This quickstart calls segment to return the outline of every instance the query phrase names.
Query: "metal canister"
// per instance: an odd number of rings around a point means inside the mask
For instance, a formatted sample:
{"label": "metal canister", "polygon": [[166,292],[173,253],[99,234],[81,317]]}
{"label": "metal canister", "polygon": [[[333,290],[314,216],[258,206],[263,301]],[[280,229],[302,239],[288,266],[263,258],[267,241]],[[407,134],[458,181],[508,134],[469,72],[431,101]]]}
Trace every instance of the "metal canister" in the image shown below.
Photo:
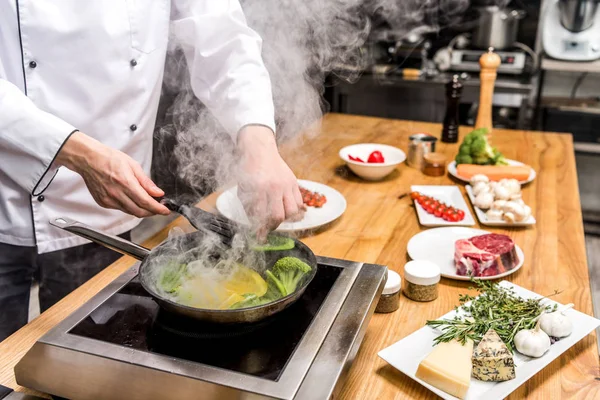
{"label": "metal canister", "polygon": [[424,155],[428,153],[435,152],[436,143],[438,139],[436,137],[423,133],[420,133],[409,136],[409,141],[407,161],[407,165],[418,170],[422,170],[424,163]]}

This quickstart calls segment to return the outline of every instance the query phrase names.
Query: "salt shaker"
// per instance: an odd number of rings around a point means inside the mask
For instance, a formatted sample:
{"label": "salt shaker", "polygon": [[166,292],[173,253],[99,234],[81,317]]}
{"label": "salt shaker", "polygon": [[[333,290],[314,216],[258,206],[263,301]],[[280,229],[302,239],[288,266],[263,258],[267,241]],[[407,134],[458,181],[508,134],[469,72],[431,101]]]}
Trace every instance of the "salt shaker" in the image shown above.
{"label": "salt shaker", "polygon": [[446,101],[447,105],[445,117],[443,123],[443,127],[441,141],[447,143],[456,143],[458,140],[459,114],[459,108],[460,98],[462,94],[463,85],[460,80],[459,75],[455,74],[450,82],[446,83]]}

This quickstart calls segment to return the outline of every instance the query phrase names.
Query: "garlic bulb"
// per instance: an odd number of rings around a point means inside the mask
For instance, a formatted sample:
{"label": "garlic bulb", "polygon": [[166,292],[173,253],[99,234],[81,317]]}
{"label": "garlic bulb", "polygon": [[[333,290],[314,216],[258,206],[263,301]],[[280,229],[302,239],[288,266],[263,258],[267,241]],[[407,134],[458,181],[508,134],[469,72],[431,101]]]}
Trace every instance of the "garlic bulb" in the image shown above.
{"label": "garlic bulb", "polygon": [[475,199],[475,203],[474,201],[475,206],[484,210],[490,209],[494,200],[494,196],[493,194],[488,192],[483,192],[485,193],[480,193]]}
{"label": "garlic bulb", "polygon": [[503,217],[503,211],[499,209],[495,209],[493,208],[489,210],[488,210],[486,214],[486,216],[488,221],[502,221]]}
{"label": "garlic bulb", "polygon": [[473,186],[480,182],[487,183],[489,182],[489,178],[485,175],[481,174],[475,174],[470,180],[470,184]]}
{"label": "garlic bulb", "polygon": [[519,330],[514,338],[514,343],[517,350],[524,355],[532,357],[541,357],[550,348],[551,344],[549,336],[544,331],[540,329],[540,323],[539,321],[534,329]]}
{"label": "garlic bulb", "polygon": [[573,325],[571,321],[564,313],[565,309],[571,308],[574,304],[570,304],[564,308],[564,309],[550,313],[543,314],[540,318],[540,327],[547,335],[559,338],[565,337],[571,334],[573,329]]}
{"label": "garlic bulb", "polygon": [[512,212],[505,212],[503,215],[503,219],[508,223],[513,223],[517,221],[517,219],[514,213]]}
{"label": "garlic bulb", "polygon": [[497,185],[494,190],[494,195],[497,200],[508,200],[510,197],[510,193],[507,188],[501,185]]}
{"label": "garlic bulb", "polygon": [[492,205],[492,209],[499,210],[503,211],[505,206],[507,202],[506,200],[495,200]]}
{"label": "garlic bulb", "polygon": [[475,196],[477,196],[481,193],[485,193],[490,192],[490,188],[487,183],[483,182],[477,182],[473,188],[473,192]]}

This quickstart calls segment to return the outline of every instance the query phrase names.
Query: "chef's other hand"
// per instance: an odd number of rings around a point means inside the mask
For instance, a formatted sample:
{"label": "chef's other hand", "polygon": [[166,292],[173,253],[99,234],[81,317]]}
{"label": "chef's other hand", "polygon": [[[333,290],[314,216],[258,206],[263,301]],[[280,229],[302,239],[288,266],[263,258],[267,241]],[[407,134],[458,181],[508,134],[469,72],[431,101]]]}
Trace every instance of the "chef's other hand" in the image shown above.
{"label": "chef's other hand", "polygon": [[276,229],[285,219],[292,218],[304,209],[302,199],[297,180],[294,174],[279,154],[273,132],[268,127],[251,125],[243,128],[240,132],[238,138],[238,148],[241,154],[238,176],[238,195],[256,232],[259,239],[264,239],[269,231]]}
{"label": "chef's other hand", "polygon": [[169,210],[153,198],[163,196],[164,192],[146,175],[139,164],[123,152],[113,149],[90,137],[80,132],[75,132],[65,143],[57,156],[56,161],[60,164],[82,176],[90,192],[97,203],[104,208],[117,209],[141,218],[156,214],[169,215]]}

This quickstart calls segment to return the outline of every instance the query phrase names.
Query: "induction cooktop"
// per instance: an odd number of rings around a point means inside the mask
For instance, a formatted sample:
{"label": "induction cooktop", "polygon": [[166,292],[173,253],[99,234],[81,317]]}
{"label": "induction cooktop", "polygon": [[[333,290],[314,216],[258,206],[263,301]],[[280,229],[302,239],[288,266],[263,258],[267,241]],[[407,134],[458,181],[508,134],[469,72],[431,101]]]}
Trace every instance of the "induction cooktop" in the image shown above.
{"label": "induction cooktop", "polygon": [[203,399],[244,398],[314,399],[329,398],[340,385],[360,344],[385,282],[386,267],[319,257],[318,272],[300,299],[288,309],[258,323],[226,326],[187,319],[164,312],[143,289],[137,278],[137,265],[125,273],[37,342],[14,369],[18,384],[67,399],[176,399],[197,398],[200,392]]}

